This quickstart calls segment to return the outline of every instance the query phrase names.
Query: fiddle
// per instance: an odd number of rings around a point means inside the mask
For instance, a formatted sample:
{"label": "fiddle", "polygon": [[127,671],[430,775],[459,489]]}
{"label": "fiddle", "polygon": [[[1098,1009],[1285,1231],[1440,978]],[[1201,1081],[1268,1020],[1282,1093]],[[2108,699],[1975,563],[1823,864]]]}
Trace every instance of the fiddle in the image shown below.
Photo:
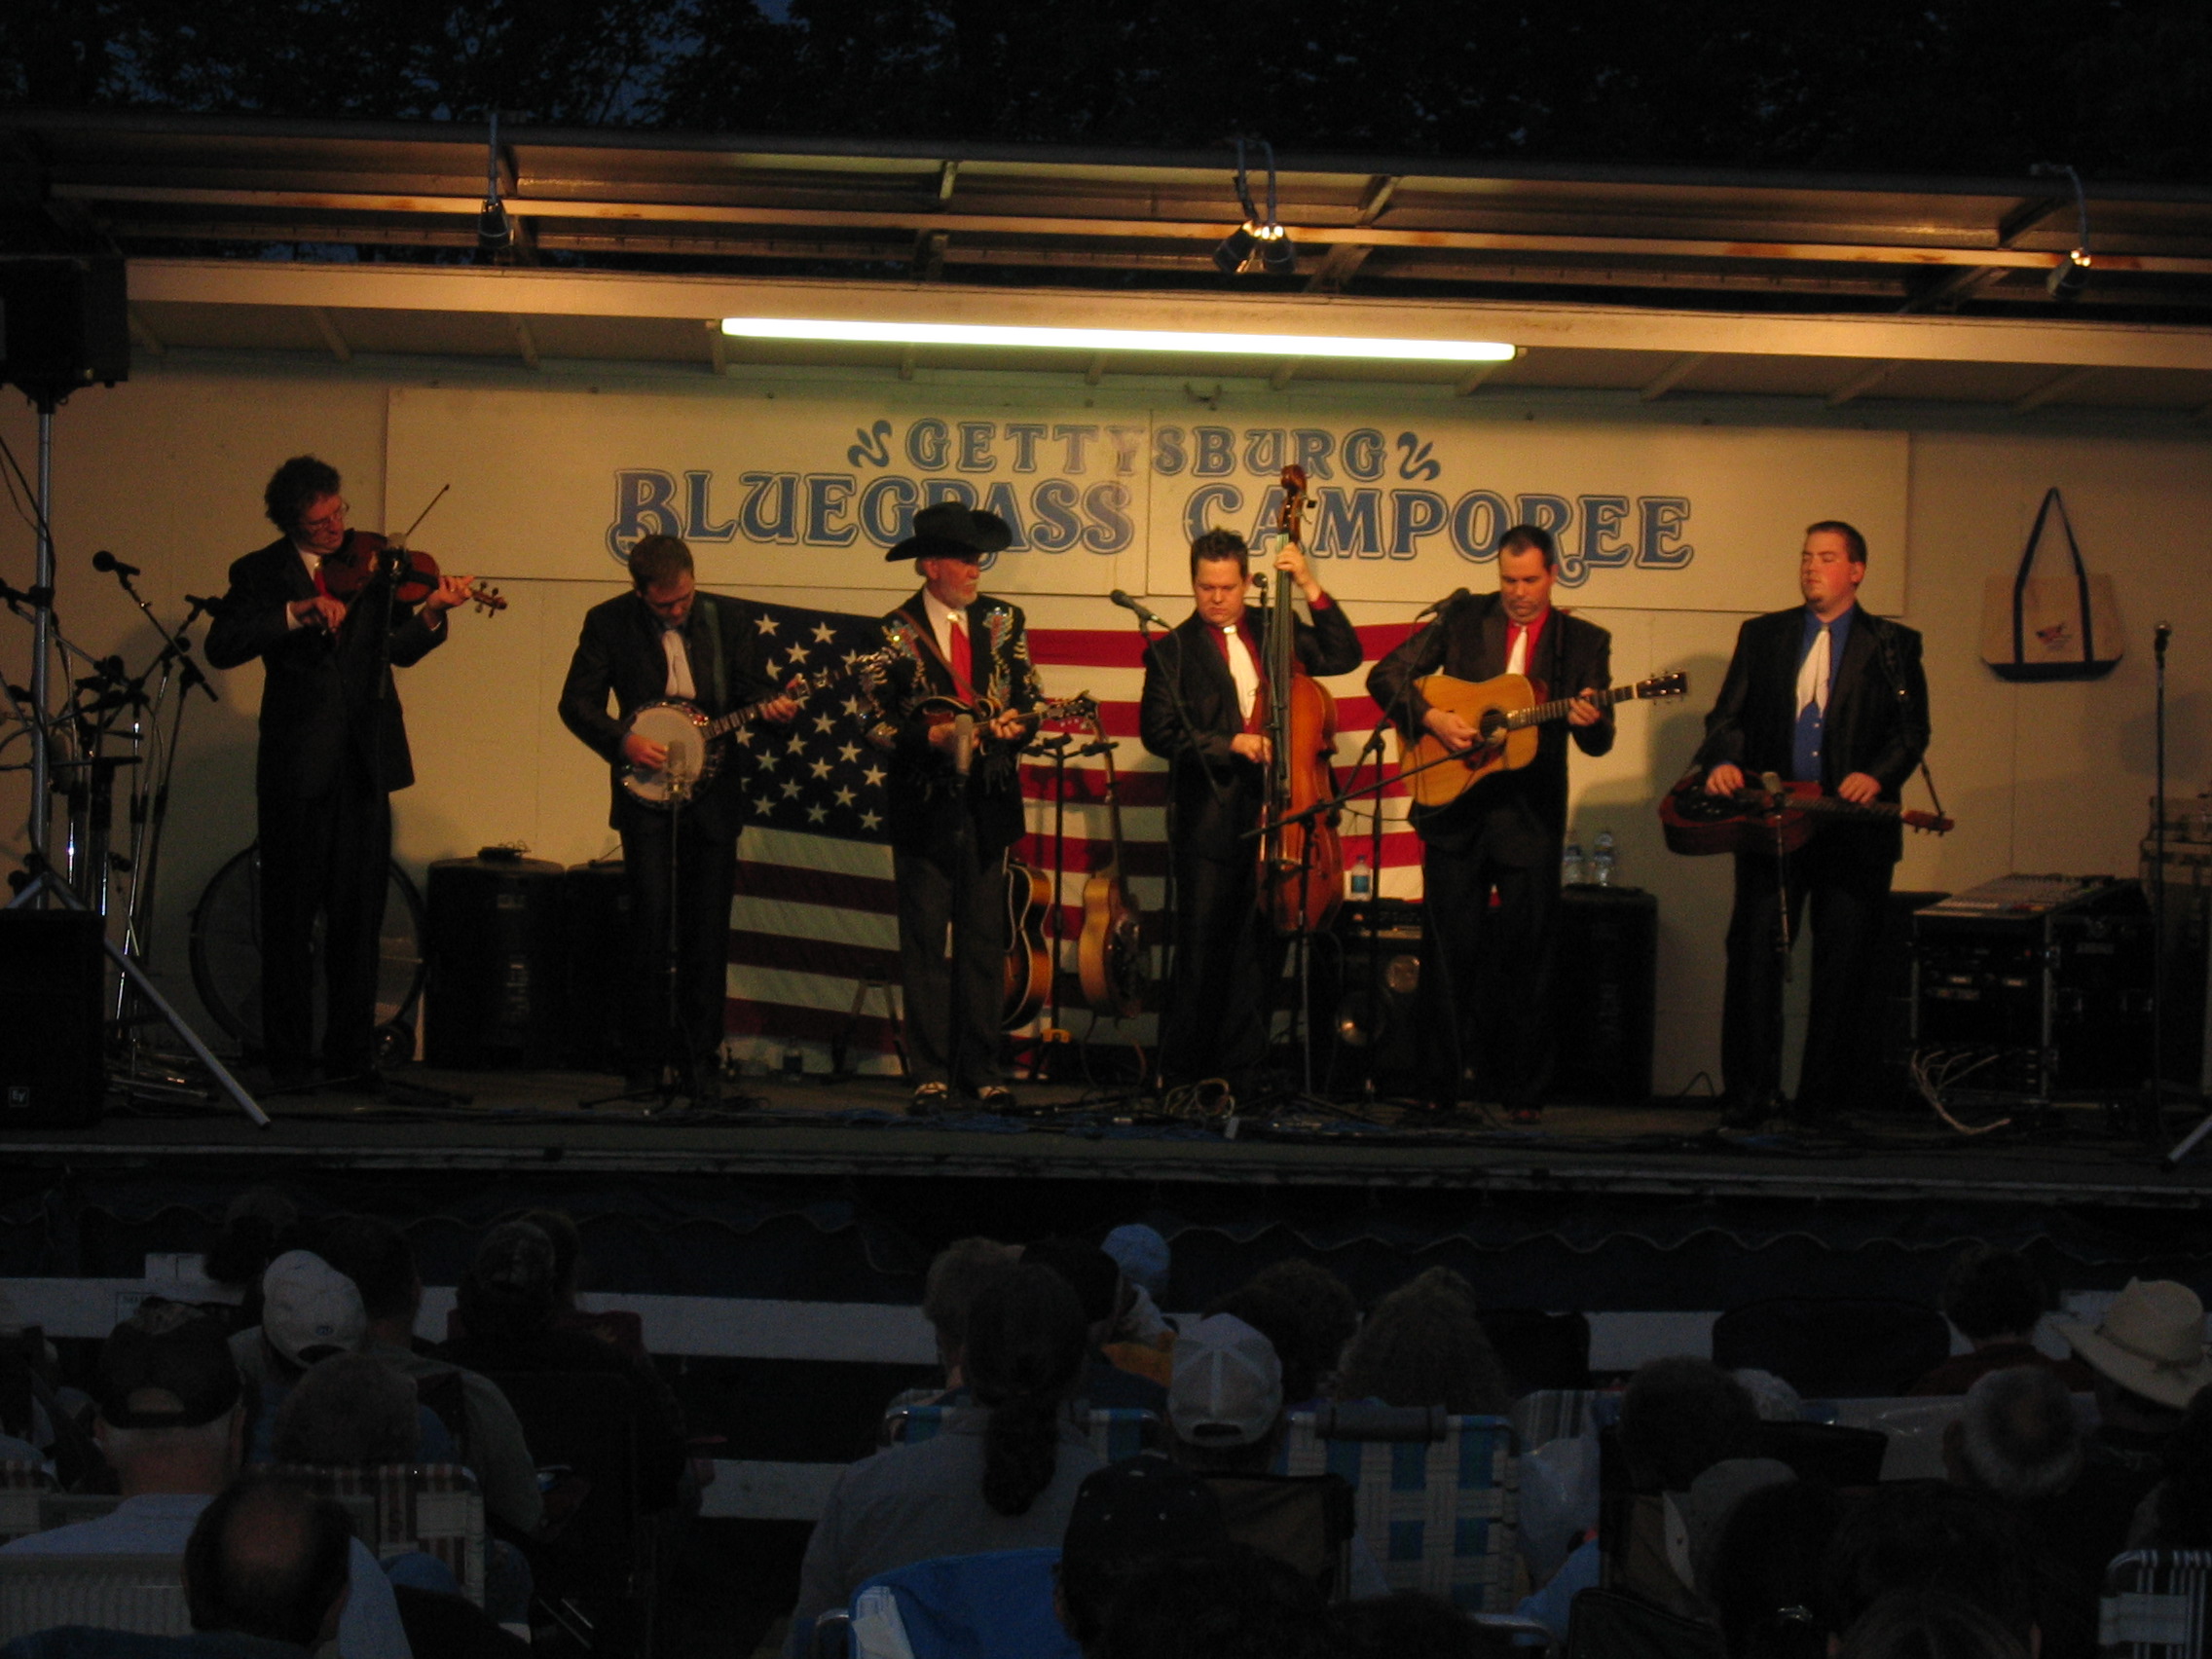
{"label": "fiddle", "polygon": [[[1333,696],[1309,674],[1296,655],[1296,622],[1290,602],[1295,580],[1287,570],[1275,572],[1261,700],[1271,752],[1265,823],[1271,826],[1261,839],[1258,892],[1261,908],[1278,932],[1301,934],[1325,930],[1343,898],[1344,860],[1334,813],[1300,817],[1337,793],[1332,763],[1336,732],[1336,708]],[[1277,527],[1289,546],[1300,546],[1303,516],[1308,504],[1308,476],[1301,467],[1283,467]]]}
{"label": "fiddle", "polygon": [[[339,548],[321,559],[323,583],[331,596],[349,605],[387,564],[396,581],[395,602],[404,605],[419,605],[440,588],[443,576],[432,555],[374,532],[348,530]],[[471,582],[468,599],[486,614],[505,609],[506,602],[497,589],[479,582]]]}

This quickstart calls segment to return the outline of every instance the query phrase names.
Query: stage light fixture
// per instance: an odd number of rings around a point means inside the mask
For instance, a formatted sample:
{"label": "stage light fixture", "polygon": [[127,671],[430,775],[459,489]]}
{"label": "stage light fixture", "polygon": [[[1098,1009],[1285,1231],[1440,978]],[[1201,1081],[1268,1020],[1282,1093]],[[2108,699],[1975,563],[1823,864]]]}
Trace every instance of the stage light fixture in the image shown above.
{"label": "stage light fixture", "polygon": [[729,316],[721,320],[723,334],[739,338],[805,342],[928,346],[984,346],[1095,351],[1109,350],[1464,363],[1510,361],[1519,349],[1501,342],[1131,329]]}
{"label": "stage light fixture", "polygon": [[1257,239],[1252,226],[1247,223],[1231,232],[1217,247],[1213,255],[1214,263],[1224,275],[1235,276],[1242,270],[1257,244]]}
{"label": "stage light fixture", "polygon": [[2064,177],[2071,181],[2075,193],[2078,214],[2077,245],[2046,274],[2046,290],[2055,301],[2070,302],[2079,299],[2088,285],[2092,262],[2088,246],[2089,235],[2085,192],[2077,170],[2069,165],[2044,163],[2033,166],[2029,171],[2036,176]]}
{"label": "stage light fixture", "polygon": [[487,160],[487,192],[478,216],[477,238],[479,250],[494,256],[510,252],[513,244],[513,225],[500,196],[498,183],[498,112],[494,110],[491,117]]}
{"label": "stage light fixture", "polygon": [[1257,208],[1251,194],[1244,137],[1235,139],[1237,157],[1235,190],[1244,216],[1241,224],[1228,235],[1213,252],[1214,263],[1225,276],[1235,276],[1250,268],[1256,252],[1262,268],[1272,275],[1290,275],[1295,269],[1296,251],[1277,216],[1276,170],[1271,142],[1257,139],[1264,153],[1267,168],[1266,212]]}

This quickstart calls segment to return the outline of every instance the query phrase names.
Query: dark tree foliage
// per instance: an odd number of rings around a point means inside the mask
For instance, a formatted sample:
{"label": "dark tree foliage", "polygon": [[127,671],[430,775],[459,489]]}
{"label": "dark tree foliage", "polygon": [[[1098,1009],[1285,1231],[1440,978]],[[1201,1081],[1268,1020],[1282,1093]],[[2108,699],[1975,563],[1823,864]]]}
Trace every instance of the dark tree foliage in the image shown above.
{"label": "dark tree foliage", "polygon": [[1212,147],[1235,131],[1266,133],[1287,152],[1447,155],[1505,160],[2017,176],[2033,161],[2069,161],[2092,177],[2201,179],[2212,175],[2212,9],[2199,0],[1868,0],[1812,8],[1735,0],[15,0],[0,11],[0,98],[45,104],[402,119],[479,118],[495,104],[512,121],[806,135],[1145,147]]}

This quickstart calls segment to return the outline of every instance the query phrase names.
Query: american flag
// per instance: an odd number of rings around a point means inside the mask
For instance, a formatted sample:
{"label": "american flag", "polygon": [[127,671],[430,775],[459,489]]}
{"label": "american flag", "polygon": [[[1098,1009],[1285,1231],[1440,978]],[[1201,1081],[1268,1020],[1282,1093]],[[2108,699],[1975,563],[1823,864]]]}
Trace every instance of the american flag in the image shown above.
{"label": "american flag", "polygon": [[[726,1028],[738,1055],[774,1064],[794,1048],[820,1072],[834,1045],[861,1070],[893,1070],[891,1014],[899,994],[896,907],[883,788],[888,758],[866,741],[866,694],[851,682],[812,695],[792,726],[741,730],[732,756],[754,806],[753,820],[739,843],[740,870],[731,920]],[[1145,919],[1158,972],[1167,867],[1165,762],[1143,752],[1138,733],[1142,641],[1102,601],[1030,601],[1028,641],[1048,697],[1094,696],[1120,777],[1125,874]],[[1120,1026],[1089,1014],[1076,977],[1084,885],[1112,856],[1102,756],[1068,760],[1059,903],[1062,1021],[1078,1040],[1153,1042],[1154,1009]],[[779,682],[858,657],[882,645],[881,617],[766,604],[760,621]],[[1412,631],[1402,622],[1358,629],[1367,661],[1353,674],[1325,682],[1338,698],[1338,762],[1346,781],[1377,719],[1364,686],[1365,669]],[[1053,764],[1033,758],[1021,767],[1030,827],[1016,856],[1051,878],[1054,870]],[[1382,892],[1409,896],[1419,892],[1419,846],[1405,820],[1405,793],[1392,784],[1385,792]],[[1366,803],[1355,802],[1344,825],[1346,862],[1371,854]],[[1099,627],[1040,625],[1045,621],[1097,617]]]}

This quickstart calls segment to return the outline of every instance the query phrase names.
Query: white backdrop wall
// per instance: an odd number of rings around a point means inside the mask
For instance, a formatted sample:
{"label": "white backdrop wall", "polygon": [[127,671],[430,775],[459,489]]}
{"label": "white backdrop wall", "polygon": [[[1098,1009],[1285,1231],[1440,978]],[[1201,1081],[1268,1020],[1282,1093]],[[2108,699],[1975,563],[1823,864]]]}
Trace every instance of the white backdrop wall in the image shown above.
{"label": "white backdrop wall", "polygon": [[[2203,435],[2036,428],[1875,412],[1855,423],[1700,402],[1655,413],[1611,400],[1454,401],[1428,393],[1225,390],[1217,405],[1190,405],[1179,387],[1084,387],[1006,377],[901,385],[828,373],[744,383],[549,366],[545,374],[209,361],[140,366],[126,386],[79,394],[55,419],[55,507],[64,625],[87,649],[144,663],[154,636],[90,557],[99,547],[145,568],[139,588],[165,618],[182,614],[184,593],[219,593],[229,560],[270,539],[258,492],[277,461],[310,449],[341,467],[358,526],[397,528],[449,477],[456,491],[416,538],[446,566],[498,580],[512,603],[500,617],[461,616],[452,645],[401,677],[420,783],[396,801],[398,855],[412,866],[505,840],[567,863],[606,850],[604,769],[558,725],[553,703],[583,610],[615,590],[622,503],[689,513],[690,473],[711,474],[699,523],[737,529],[698,547],[710,584],[861,612],[885,608],[912,586],[861,534],[845,547],[753,543],[748,529],[778,530],[784,472],[804,514],[808,474],[852,474],[853,494],[829,488],[832,533],[850,525],[869,469],[926,477],[906,450],[917,421],[945,424],[944,477],[957,478],[962,415],[991,433],[968,439],[977,500],[1005,482],[1023,505],[1068,461],[1067,441],[1045,433],[1022,475],[1016,424],[1099,424],[1068,522],[1107,528],[1109,547],[1011,556],[986,583],[1023,594],[1035,626],[1095,629],[1126,620],[1096,596],[1118,582],[1177,612],[1199,424],[1231,430],[1241,523],[1265,505],[1250,431],[1326,434],[1345,534],[1321,572],[1363,623],[1398,620],[1455,585],[1490,586],[1485,506],[1414,538],[1411,559],[1388,554],[1395,514],[1427,525],[1435,509],[1379,498],[1380,556],[1358,553],[1359,487],[1432,493],[1454,516],[1470,494],[1556,496],[1570,513],[1598,512],[1600,563],[1569,601],[1613,631],[1615,680],[1687,668],[1689,701],[1625,708],[1613,755],[1576,763],[1574,822],[1585,839],[1607,827],[1620,838],[1624,878],[1659,894],[1662,921],[1658,1089],[1672,1093],[1715,1064],[1727,861],[1674,859],[1661,849],[1651,803],[1690,756],[1742,616],[1792,603],[1796,530],[1813,516],[1854,517],[1874,542],[1868,600],[1926,634],[1937,781],[1961,829],[1944,841],[1913,836],[1898,884],[1954,890],[2010,870],[2133,873],[2153,771],[2150,625],[2174,624],[2170,760],[2175,793],[2196,793],[2212,772],[2212,592],[2204,581],[2212,481]],[[1998,682],[1977,660],[1983,578],[2011,569],[2044,488],[2062,485],[2089,560],[2116,579],[2131,647],[2104,682],[2021,687]],[[221,705],[193,700],[177,780],[154,946],[160,977],[190,1009],[186,912],[215,867],[253,837],[251,776],[259,669],[214,676]],[[20,858],[27,797],[21,773],[0,774],[0,858]],[[0,578],[28,586],[34,554],[26,522],[0,517]],[[0,431],[27,471],[35,466],[35,418],[11,397]],[[26,680],[28,627],[2,619],[0,668]],[[1131,494],[1086,518],[1085,491],[1118,481]],[[1181,432],[1182,469],[1161,466],[1163,426]],[[887,532],[900,503],[895,489],[875,505]],[[1640,558],[1690,544],[1689,562]]]}

